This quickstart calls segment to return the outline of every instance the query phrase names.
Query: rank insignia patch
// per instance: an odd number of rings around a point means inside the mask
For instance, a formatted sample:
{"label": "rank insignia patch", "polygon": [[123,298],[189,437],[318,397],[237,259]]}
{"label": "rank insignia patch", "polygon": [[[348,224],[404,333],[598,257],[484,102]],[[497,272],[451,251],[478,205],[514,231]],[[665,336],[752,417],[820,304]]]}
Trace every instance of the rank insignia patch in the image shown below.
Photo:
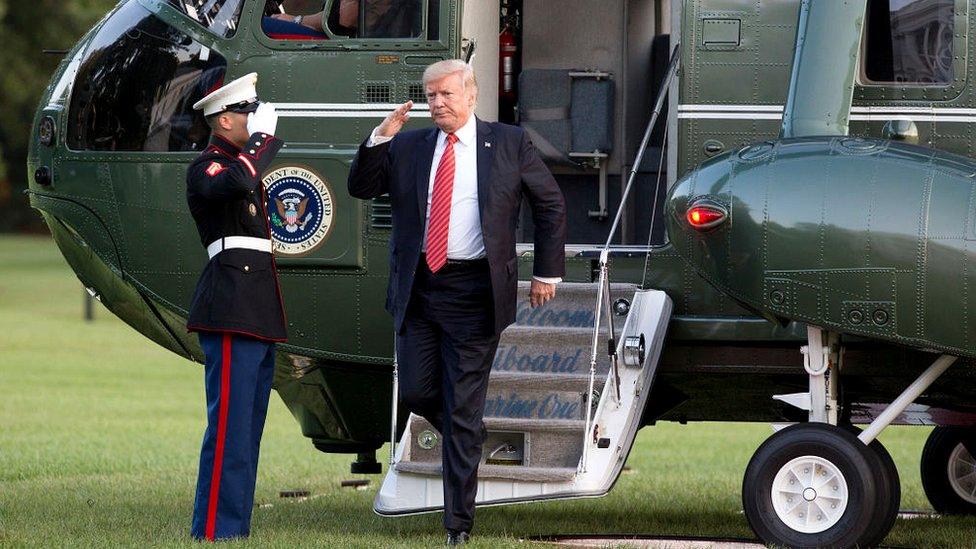
{"label": "rank insignia patch", "polygon": [[207,175],[214,177],[226,168],[221,164],[217,162],[212,162],[206,170]]}

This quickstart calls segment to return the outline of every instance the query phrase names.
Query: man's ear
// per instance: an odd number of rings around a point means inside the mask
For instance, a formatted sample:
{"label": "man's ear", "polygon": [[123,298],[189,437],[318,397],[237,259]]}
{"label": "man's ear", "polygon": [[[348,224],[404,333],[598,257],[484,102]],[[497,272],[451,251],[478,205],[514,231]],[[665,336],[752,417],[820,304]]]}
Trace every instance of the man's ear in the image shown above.
{"label": "man's ear", "polygon": [[218,115],[218,126],[225,131],[231,131],[233,128],[233,121],[230,115],[225,112]]}

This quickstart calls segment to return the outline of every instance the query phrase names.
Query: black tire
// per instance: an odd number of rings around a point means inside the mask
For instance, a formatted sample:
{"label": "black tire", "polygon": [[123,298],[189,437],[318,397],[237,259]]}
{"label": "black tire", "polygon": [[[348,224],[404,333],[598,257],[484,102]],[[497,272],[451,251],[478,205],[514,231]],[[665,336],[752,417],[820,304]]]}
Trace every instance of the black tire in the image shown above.
{"label": "black tire", "polygon": [[[753,531],[766,544],[791,547],[831,547],[846,548],[863,544],[869,535],[878,535],[871,526],[879,502],[884,506],[888,502],[878,501],[880,457],[857,439],[855,435],[840,427],[817,423],[805,423],[791,426],[772,435],[757,449],[746,469],[742,492],[745,515]],[[792,460],[809,456],[824,460],[841,473],[848,496],[846,507],[841,515],[827,528],[821,531],[808,533],[795,529],[779,516],[773,502],[773,487],[776,476]]]}
{"label": "black tire", "polygon": [[[929,436],[923,449],[920,463],[922,486],[930,503],[938,513],[950,515],[976,515],[976,498],[970,494],[964,494],[954,487],[950,478],[949,461],[958,446],[963,453],[962,457],[966,456],[964,441],[973,441],[973,444],[968,444],[968,448],[976,448],[976,430],[956,427],[936,427]],[[976,483],[976,474],[973,479]],[[965,484],[968,488],[968,479]]]}
{"label": "black tire", "polygon": [[879,488],[876,513],[859,545],[863,547],[874,547],[880,544],[888,534],[894,525],[899,511],[901,494],[899,474],[890,453],[876,438],[868,447],[869,452],[876,457],[875,471],[877,475],[877,484]]}

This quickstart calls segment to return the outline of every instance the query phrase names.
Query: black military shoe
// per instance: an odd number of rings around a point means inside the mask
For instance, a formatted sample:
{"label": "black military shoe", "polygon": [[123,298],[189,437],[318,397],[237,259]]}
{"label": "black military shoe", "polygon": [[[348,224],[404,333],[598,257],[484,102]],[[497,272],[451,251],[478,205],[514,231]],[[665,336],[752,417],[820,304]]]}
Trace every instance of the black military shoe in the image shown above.
{"label": "black military shoe", "polygon": [[470,534],[466,531],[447,530],[447,539],[446,544],[449,546],[453,546],[465,544],[470,540]]}

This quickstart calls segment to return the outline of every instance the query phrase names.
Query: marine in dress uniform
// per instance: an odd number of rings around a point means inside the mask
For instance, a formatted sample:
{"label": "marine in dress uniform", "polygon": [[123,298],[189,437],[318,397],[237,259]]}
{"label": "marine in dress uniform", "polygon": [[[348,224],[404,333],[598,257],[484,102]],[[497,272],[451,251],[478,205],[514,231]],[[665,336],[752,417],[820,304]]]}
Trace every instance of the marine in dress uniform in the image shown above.
{"label": "marine in dress uniform", "polygon": [[190,307],[187,329],[197,333],[205,356],[205,377],[208,423],[203,439],[191,531],[192,537],[213,540],[249,536],[260,443],[270,394],[275,360],[275,343],[286,340],[286,325],[272,248],[261,175],[284,143],[274,137],[277,116],[271,103],[258,103],[256,92],[257,73],[248,74],[212,92],[193,106],[203,111],[214,132],[209,145],[187,169],[187,201],[209,259],[200,277]]}
{"label": "marine in dress uniform", "polygon": [[400,399],[408,410],[424,417],[443,434],[444,524],[449,545],[466,543],[473,529],[478,468],[486,435],[483,418],[489,373],[501,332],[515,320],[517,287],[516,222],[524,198],[532,213],[535,228],[533,277],[529,297],[533,308],[552,298],[565,270],[565,202],[559,187],[521,128],[478,120],[473,113],[478,87],[471,67],[459,60],[448,60],[430,65],[422,76],[435,128],[400,132],[413,103],[408,102],[389,115],[359,149],[349,174],[348,187],[351,196],[366,199],[390,193],[393,218],[387,308],[394,318]]}

